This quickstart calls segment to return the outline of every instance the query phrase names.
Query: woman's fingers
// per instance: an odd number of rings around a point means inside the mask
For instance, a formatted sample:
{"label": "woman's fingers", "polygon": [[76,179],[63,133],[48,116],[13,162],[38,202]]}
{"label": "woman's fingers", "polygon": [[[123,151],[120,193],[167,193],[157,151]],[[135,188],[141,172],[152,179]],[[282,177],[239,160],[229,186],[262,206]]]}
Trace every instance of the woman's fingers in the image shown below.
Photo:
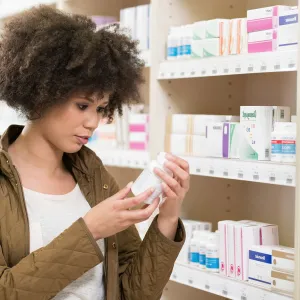
{"label": "woman's fingers", "polygon": [[173,155],[169,153],[167,153],[166,156],[167,160],[168,160],[178,165],[179,166],[185,171],[189,174],[189,163],[185,160],[179,157]]}
{"label": "woman's fingers", "polygon": [[178,181],[177,181],[172,177],[165,172],[160,169],[156,168],[155,169],[155,174],[161,178],[175,193],[179,194],[180,192],[181,186]]}
{"label": "woman's fingers", "polygon": [[115,202],[114,204],[114,208],[120,210],[127,210],[138,205],[142,203],[150,196],[151,196],[154,191],[154,188],[150,188],[144,192],[134,197],[123,199],[121,199]]}
{"label": "woman's fingers", "polygon": [[182,184],[181,184],[183,188],[188,189],[189,187],[189,173],[188,173],[178,165],[171,161],[167,161],[165,164],[166,168],[167,168],[171,171],[172,171],[175,176],[178,177]]}
{"label": "woman's fingers", "polygon": [[163,191],[166,197],[172,199],[176,198],[177,196],[177,195],[166,183],[162,183],[162,185]]}
{"label": "woman's fingers", "polygon": [[154,212],[158,206],[159,204],[159,198],[156,198],[151,204],[144,208],[136,210],[128,211],[124,212],[126,213],[126,218],[132,222],[133,223],[137,223],[145,220],[149,218]]}

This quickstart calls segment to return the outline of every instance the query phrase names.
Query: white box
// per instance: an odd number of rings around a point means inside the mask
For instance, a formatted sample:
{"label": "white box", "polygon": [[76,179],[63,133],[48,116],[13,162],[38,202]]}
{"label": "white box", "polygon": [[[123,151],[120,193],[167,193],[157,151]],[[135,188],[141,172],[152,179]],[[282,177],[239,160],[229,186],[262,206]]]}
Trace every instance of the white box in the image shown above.
{"label": "white box", "polygon": [[120,22],[121,26],[126,28],[129,31],[128,34],[131,38],[136,39],[136,7],[129,7],[131,8],[126,8],[121,10],[120,13]]}
{"label": "white box", "polygon": [[279,246],[279,237],[278,226],[276,225],[265,223],[253,221],[249,224],[252,224],[259,227],[260,233],[260,245],[269,246]]}
{"label": "white box", "polygon": [[225,122],[223,125],[223,157],[226,158],[238,159],[239,157],[239,152],[241,137],[241,130],[240,123],[234,122]]}
{"label": "white box", "polygon": [[196,135],[191,136],[190,154],[193,156],[204,157],[209,156],[209,150],[206,136]]}
{"label": "white box", "polygon": [[166,131],[167,133],[178,134],[191,134],[192,122],[192,116],[187,114],[172,114],[174,115],[170,115],[167,119],[167,125]]}
{"label": "white box", "polygon": [[214,38],[209,39],[203,40],[203,56],[204,58],[213,57],[224,56],[228,55],[228,39]]}
{"label": "white box", "polygon": [[207,124],[206,131],[207,145],[209,152],[209,156],[214,157],[223,157],[223,123],[221,122],[213,122]]}
{"label": "white box", "polygon": [[247,53],[248,49],[247,45],[248,45],[247,23],[247,19],[245,18],[236,18],[238,19],[234,19],[230,20],[229,27],[229,34],[228,51],[230,55],[242,54]]}
{"label": "white box", "polygon": [[272,259],[272,247],[260,246],[252,246],[249,250],[249,282],[258,285],[265,287],[270,288],[271,284]]}
{"label": "white box", "polygon": [[273,249],[272,254],[272,266],[274,270],[278,270],[287,273],[294,273],[295,267],[295,249],[293,248],[285,247],[281,246]]}
{"label": "white box", "polygon": [[150,6],[151,5],[147,4],[145,5],[141,5],[136,7],[136,39],[140,41],[139,46],[140,50],[147,50],[149,49],[149,45],[150,25]]}
{"label": "white box", "polygon": [[227,224],[227,235],[228,239],[227,248],[228,255],[227,272],[227,276],[233,278],[237,277],[236,276],[236,270],[235,243],[235,226],[236,222]]}
{"label": "white box", "polygon": [[273,106],[273,125],[276,122],[290,122],[291,120],[291,118],[290,107],[282,106]]}
{"label": "white box", "polygon": [[206,21],[198,21],[200,22],[195,22],[193,25],[193,40],[202,40],[206,38]]}
{"label": "white box", "polygon": [[220,261],[220,274],[223,275],[227,276],[228,275],[227,271],[228,273],[228,224],[235,223],[235,222],[230,220],[227,220],[223,221],[219,221],[218,224],[218,228],[220,235],[220,249],[219,254],[220,258],[219,263]]}
{"label": "white box", "polygon": [[202,40],[193,40],[191,44],[192,59],[193,58],[203,58],[204,56],[204,41]]}
{"label": "white box", "polygon": [[229,20],[227,19],[214,19],[212,20],[206,21],[206,26],[205,24],[206,32],[206,39],[222,38],[227,43],[229,32]]}
{"label": "white box", "polygon": [[278,271],[273,270],[271,273],[271,277],[272,289],[274,291],[283,293],[287,293],[291,295],[294,293],[295,284],[294,281],[294,275],[289,273],[286,273]]}
{"label": "white box", "polygon": [[240,111],[241,134],[240,153],[240,160],[270,160],[271,139],[272,127],[272,122],[273,106],[241,106]]}
{"label": "white box", "polygon": [[166,135],[165,146],[166,151],[172,153],[176,155],[189,155],[190,153],[190,141],[191,137],[190,135],[176,134],[168,134],[170,135]]}

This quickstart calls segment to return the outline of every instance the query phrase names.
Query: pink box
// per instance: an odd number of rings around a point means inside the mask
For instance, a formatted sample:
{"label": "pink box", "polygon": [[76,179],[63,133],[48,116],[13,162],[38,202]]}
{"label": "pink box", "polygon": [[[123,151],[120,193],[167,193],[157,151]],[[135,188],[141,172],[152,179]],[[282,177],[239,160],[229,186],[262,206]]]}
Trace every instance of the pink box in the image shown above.
{"label": "pink box", "polygon": [[261,31],[265,30],[278,28],[279,24],[279,16],[285,11],[290,9],[290,7],[288,6],[284,6],[278,5],[276,6],[268,7],[250,10],[247,11],[247,29],[248,33],[253,32]]}
{"label": "pink box", "polygon": [[277,29],[272,30],[268,30],[262,31],[249,33],[248,36],[248,53],[249,53],[270,52],[275,51],[278,49],[278,34]]}
{"label": "pink box", "polygon": [[149,115],[147,114],[130,114],[129,117],[129,131],[132,132],[146,132],[148,131],[149,123]]}
{"label": "pink box", "polygon": [[140,150],[142,151],[147,150],[149,139],[149,137],[147,133],[143,132],[131,132],[129,135],[129,149],[134,150]]}

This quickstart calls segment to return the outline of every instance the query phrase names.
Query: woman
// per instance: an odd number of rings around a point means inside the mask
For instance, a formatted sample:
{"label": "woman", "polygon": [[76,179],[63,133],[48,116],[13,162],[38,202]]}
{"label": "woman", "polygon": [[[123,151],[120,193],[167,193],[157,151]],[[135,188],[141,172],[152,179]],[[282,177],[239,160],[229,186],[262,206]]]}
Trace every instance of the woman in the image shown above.
{"label": "woman", "polygon": [[138,57],[136,43],[132,41],[114,25],[95,32],[95,26],[87,17],[66,15],[45,5],[25,12],[11,20],[4,29],[0,47],[0,99],[4,99],[8,105],[22,112],[28,119],[26,126],[10,126],[1,138],[0,145],[0,299],[44,300],[49,299],[92,299],[123,300],[159,299],[171,273],[174,262],[184,242],[184,229],[179,217],[182,201],[189,188],[188,163],[169,154],[166,166],[174,172],[174,178],[155,170],[162,179],[166,202],[161,206],[159,215],[153,222],[143,242],[139,238],[134,224],[149,218],[158,205],[158,199],[151,205],[135,210],[129,210],[142,202],[152,193],[151,189],[135,197],[129,197],[131,183],[119,191],[115,181],[105,169],[100,159],[90,150],[84,146],[97,127],[100,119],[104,117],[112,118],[115,111],[122,113],[122,105],[139,100],[138,86],[143,81],[142,74],[143,63]]}

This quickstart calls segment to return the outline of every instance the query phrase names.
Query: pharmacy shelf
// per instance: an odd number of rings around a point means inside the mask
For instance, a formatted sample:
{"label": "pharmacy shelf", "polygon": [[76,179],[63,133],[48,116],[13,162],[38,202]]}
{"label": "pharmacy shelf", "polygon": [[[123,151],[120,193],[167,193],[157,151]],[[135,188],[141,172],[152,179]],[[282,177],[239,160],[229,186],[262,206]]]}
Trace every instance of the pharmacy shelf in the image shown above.
{"label": "pharmacy shelf", "polygon": [[145,63],[145,67],[150,67],[150,50],[143,50],[145,51],[141,51],[140,55],[141,59],[143,59]]}
{"label": "pharmacy shelf", "polygon": [[179,283],[214,294],[224,297],[228,299],[239,300],[288,300],[292,299],[292,297],[272,292],[269,290],[250,284],[246,282],[239,281],[224,277],[218,274],[200,270],[199,268],[184,264],[176,263],[175,265],[170,279],[175,282]]}
{"label": "pharmacy shelf", "polygon": [[21,12],[26,9],[28,9],[36,5],[44,4],[48,5],[52,5],[57,3],[57,1],[51,0],[36,0],[16,1],[9,1],[5,0],[7,1],[0,1],[0,19],[4,19],[8,17],[10,17]]}
{"label": "pharmacy shelf", "polygon": [[280,51],[278,52],[258,53],[232,56],[218,57],[214,58],[196,59],[165,61],[160,64],[158,78],[159,80],[168,79],[192,78],[199,77],[219,76],[228,75],[246,74],[259,73],[279,72],[296,71],[297,69],[297,51]]}
{"label": "pharmacy shelf", "polygon": [[150,160],[149,152],[141,151],[119,150],[114,150],[110,151],[96,151],[96,153],[100,158],[105,166],[111,166],[122,167],[126,168],[143,169],[147,166]]}
{"label": "pharmacy shelf", "polygon": [[246,161],[236,160],[230,159],[198,157],[182,157],[190,163],[190,173],[194,175],[206,176],[239,180],[266,183],[294,187],[296,184],[296,166],[293,164],[285,164],[261,161],[262,162]]}

